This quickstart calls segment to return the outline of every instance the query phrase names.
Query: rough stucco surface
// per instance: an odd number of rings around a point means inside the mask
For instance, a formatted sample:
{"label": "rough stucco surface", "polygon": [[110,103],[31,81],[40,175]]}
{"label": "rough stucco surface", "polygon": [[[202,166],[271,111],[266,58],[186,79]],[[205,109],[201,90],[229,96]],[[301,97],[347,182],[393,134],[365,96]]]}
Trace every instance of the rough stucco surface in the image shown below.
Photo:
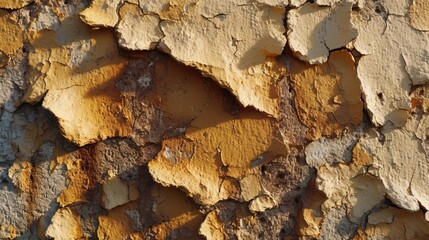
{"label": "rough stucco surface", "polygon": [[0,239],[363,239],[429,239],[429,227],[429,3],[424,0],[319,0],[315,1],[295,0],[171,0],[150,1],[146,0],[0,0]]}

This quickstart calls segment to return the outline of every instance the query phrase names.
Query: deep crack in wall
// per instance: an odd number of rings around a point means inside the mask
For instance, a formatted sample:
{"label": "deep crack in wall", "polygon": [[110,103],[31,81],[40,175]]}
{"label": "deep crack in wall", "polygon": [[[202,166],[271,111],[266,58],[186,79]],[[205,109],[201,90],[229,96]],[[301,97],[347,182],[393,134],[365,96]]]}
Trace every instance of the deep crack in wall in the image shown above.
{"label": "deep crack in wall", "polygon": [[425,0],[166,0],[0,0],[0,239],[365,239],[429,239],[429,98],[429,2]]}

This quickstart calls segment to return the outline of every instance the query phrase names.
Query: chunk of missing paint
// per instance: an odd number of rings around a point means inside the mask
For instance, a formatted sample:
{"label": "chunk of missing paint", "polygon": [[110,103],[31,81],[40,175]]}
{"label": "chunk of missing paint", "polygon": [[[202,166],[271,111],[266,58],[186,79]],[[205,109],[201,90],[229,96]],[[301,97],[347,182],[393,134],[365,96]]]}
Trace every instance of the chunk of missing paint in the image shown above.
{"label": "chunk of missing paint", "polygon": [[160,43],[160,49],[187,65],[195,67],[200,70],[206,75],[214,79],[221,85],[229,89],[244,106],[253,106],[259,110],[275,116],[279,115],[279,104],[276,83],[283,71],[273,58],[281,53],[285,44],[283,20],[285,12],[284,8],[274,7],[266,5],[250,4],[243,4],[233,1],[220,1],[204,0],[187,7],[187,13],[179,21],[167,20],[162,21],[161,28],[165,36]]}
{"label": "chunk of missing paint", "polygon": [[357,32],[351,23],[351,13],[352,3],[347,1],[335,4],[333,8],[327,7],[321,7],[315,4],[308,3],[296,9],[293,9],[288,12],[288,37],[289,45],[297,57],[312,64],[318,64],[326,62],[329,55],[329,51],[346,46],[349,42],[357,37]]}
{"label": "chunk of missing paint", "polygon": [[299,118],[310,130],[307,134],[307,138],[314,140],[324,136],[328,136],[332,137],[340,135],[346,131],[352,130],[361,123],[363,115],[362,111],[363,107],[361,100],[361,95],[360,84],[356,74],[355,63],[351,54],[345,50],[333,52],[329,58],[328,62],[322,65],[317,65],[309,68],[300,73],[291,75],[293,86],[296,93],[295,102]]}
{"label": "chunk of missing paint", "polygon": [[[200,75],[170,60],[166,60],[169,66],[167,75],[164,64],[154,64],[156,80],[153,87],[154,100],[161,97],[163,101],[159,102],[159,107],[165,112],[165,116],[189,124],[184,137],[164,140],[162,148],[155,159],[148,163],[149,170],[154,180],[166,186],[172,186],[181,187],[200,204],[211,205],[223,199],[240,199],[240,179],[253,173],[258,176],[257,166],[272,159],[278,155],[288,155],[288,148],[283,142],[282,138],[275,128],[275,120],[255,110],[241,108],[237,105],[237,113],[231,114],[225,107],[224,96],[220,88],[216,84],[210,83]],[[246,199],[252,197],[255,193],[249,190],[252,193],[246,194]],[[189,107],[183,109],[183,104]],[[245,188],[250,186],[244,183]]]}
{"label": "chunk of missing paint", "polygon": [[153,197],[153,202],[152,209],[158,223],[152,226],[150,231],[154,232],[154,237],[157,239],[168,239],[176,232],[181,232],[191,238],[195,238],[199,236],[198,231],[204,219],[204,215],[198,210],[198,206],[188,197],[183,192],[176,188],[167,188],[156,184],[151,190],[151,197]]}
{"label": "chunk of missing paint", "polygon": [[190,196],[194,198],[199,204],[212,205],[221,200],[230,198],[238,199],[239,185],[237,180],[252,172],[251,162],[261,154],[273,148],[273,155],[284,154],[287,150],[276,149],[277,141],[271,120],[253,112],[243,112],[239,119],[228,119],[213,126],[202,128],[192,128],[187,130],[185,138],[164,140],[162,149],[155,159],[149,163],[149,170],[153,178],[164,185],[171,186],[184,187]]}
{"label": "chunk of missing paint", "polygon": [[46,232],[46,236],[52,238],[60,240],[75,239],[82,239],[83,235],[81,227],[80,216],[74,211],[70,208],[59,208],[52,218],[52,222],[49,226]]}
{"label": "chunk of missing paint", "polygon": [[130,201],[136,200],[138,197],[138,191],[134,185],[123,181],[116,176],[113,176],[106,181],[103,185],[103,190],[102,201],[104,208],[109,210],[113,208],[124,204]]}
{"label": "chunk of missing paint", "polygon": [[86,197],[86,193],[92,188],[90,176],[88,174],[85,170],[84,160],[80,159],[75,159],[68,155],[58,157],[57,161],[60,163],[64,163],[67,167],[67,171],[68,185],[66,189],[58,196],[57,201],[62,207],[70,205],[70,204],[84,202],[89,201]]}

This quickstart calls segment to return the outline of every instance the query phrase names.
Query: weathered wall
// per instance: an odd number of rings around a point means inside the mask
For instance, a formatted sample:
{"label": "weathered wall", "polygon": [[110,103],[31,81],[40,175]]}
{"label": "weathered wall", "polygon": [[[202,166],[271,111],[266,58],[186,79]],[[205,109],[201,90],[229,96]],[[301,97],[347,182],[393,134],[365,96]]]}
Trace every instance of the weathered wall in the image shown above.
{"label": "weathered wall", "polygon": [[429,1],[425,0],[156,0],[0,0],[0,238],[37,239],[421,239],[429,239],[429,60]]}

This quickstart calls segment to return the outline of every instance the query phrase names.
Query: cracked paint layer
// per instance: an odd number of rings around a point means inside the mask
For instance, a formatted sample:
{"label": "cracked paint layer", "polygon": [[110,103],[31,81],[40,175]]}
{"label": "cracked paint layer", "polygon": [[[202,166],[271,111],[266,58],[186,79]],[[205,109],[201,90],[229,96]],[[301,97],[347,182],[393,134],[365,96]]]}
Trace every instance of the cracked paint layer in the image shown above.
{"label": "cracked paint layer", "polygon": [[126,3],[121,7],[119,12],[121,19],[117,27],[117,31],[119,36],[118,42],[121,47],[132,50],[147,49],[154,49],[157,45],[159,40],[163,37],[163,33],[159,27],[159,23],[160,19],[158,15],[154,14],[144,14],[143,10],[137,5],[133,4]]}
{"label": "cracked paint layer", "polygon": [[293,9],[288,12],[288,33],[287,33],[289,45],[297,57],[312,64],[320,64],[327,61],[330,51],[344,47],[351,41],[357,37],[357,32],[355,28],[351,23],[351,13],[352,3],[347,1],[336,4],[333,8],[325,7],[321,7],[315,4],[308,3],[296,9]]}
{"label": "cracked paint layer", "polygon": [[[407,113],[410,109],[410,101],[409,92],[412,86],[426,84],[429,78],[429,74],[427,61],[428,37],[428,33],[421,32],[411,27],[407,19],[401,16],[390,15],[385,21],[382,16],[372,13],[370,14],[356,14],[354,18],[354,23],[357,27],[359,34],[355,42],[356,49],[364,55],[360,58],[357,69],[359,78],[361,82],[366,107],[371,117],[373,123],[378,126],[385,125],[388,121],[392,122],[395,126],[400,127],[405,125],[408,117]],[[377,81],[374,79],[384,79]],[[416,42],[422,43],[417,45]]]}
{"label": "cracked paint layer", "polygon": [[425,185],[428,180],[426,172],[428,168],[428,156],[425,147],[428,134],[428,124],[429,120],[427,116],[424,116],[420,119],[411,119],[403,129],[394,129],[388,126],[382,131],[384,144],[379,143],[378,136],[373,136],[363,140],[363,145],[375,156],[374,169],[386,188],[386,192],[391,200],[400,207],[413,211],[420,209],[420,205],[427,209],[429,206],[428,198],[429,192]]}
{"label": "cracked paint layer", "polygon": [[[200,130],[201,125],[195,125],[185,133],[185,138],[164,141],[162,149],[157,158],[149,163],[149,169],[155,180],[167,186],[171,185],[185,188],[189,195],[201,204],[212,205],[221,200],[230,198],[239,199],[239,187],[237,179],[240,179],[252,171],[252,162],[259,157],[264,158],[283,154],[287,155],[287,147],[283,146],[281,140],[276,138],[271,120],[251,112],[243,112],[239,119],[226,118],[212,126],[208,126]],[[239,152],[234,151],[239,146],[246,150]]]}
{"label": "cracked paint layer", "polygon": [[62,1],[0,0],[0,203],[0,239],[386,239],[428,239],[429,204],[428,177],[429,130],[428,3],[422,0],[316,0],[240,0],[236,1],[190,0],[72,0]]}
{"label": "cracked paint layer", "polygon": [[356,239],[382,239],[387,238],[391,239],[395,238],[402,239],[424,239],[429,236],[429,232],[428,228],[429,224],[421,212],[411,212],[393,207],[389,207],[368,216],[368,227],[363,231],[359,231]]}
{"label": "cracked paint layer", "polygon": [[[166,21],[160,25],[165,36],[160,43],[160,49],[170,54],[181,62],[199,69],[207,75],[212,77],[220,84],[231,90],[244,106],[251,106],[277,117],[278,107],[275,83],[276,78],[275,73],[279,71],[273,58],[281,53],[287,40],[283,35],[284,29],[283,24],[284,10],[280,8],[259,6],[255,4],[241,4],[237,2],[227,1],[214,5],[207,1],[199,1],[195,6],[189,10],[198,13],[178,22]],[[193,54],[194,51],[201,54]]]}
{"label": "cracked paint layer", "polygon": [[[279,113],[279,103],[276,80],[284,74],[284,69],[274,60],[276,56],[280,55],[286,43],[286,39],[283,34],[285,30],[283,24],[285,10],[279,7],[253,3],[246,1],[224,1],[217,3],[207,1],[170,3],[162,1],[153,4],[147,1],[139,1],[140,9],[132,4],[125,4],[121,9],[121,19],[116,29],[119,34],[119,42],[122,47],[135,50],[147,50],[156,48],[171,55],[180,62],[198,69],[231,91],[244,106],[252,106],[259,110],[277,117]],[[145,31],[139,29],[136,24],[145,27]]]}

